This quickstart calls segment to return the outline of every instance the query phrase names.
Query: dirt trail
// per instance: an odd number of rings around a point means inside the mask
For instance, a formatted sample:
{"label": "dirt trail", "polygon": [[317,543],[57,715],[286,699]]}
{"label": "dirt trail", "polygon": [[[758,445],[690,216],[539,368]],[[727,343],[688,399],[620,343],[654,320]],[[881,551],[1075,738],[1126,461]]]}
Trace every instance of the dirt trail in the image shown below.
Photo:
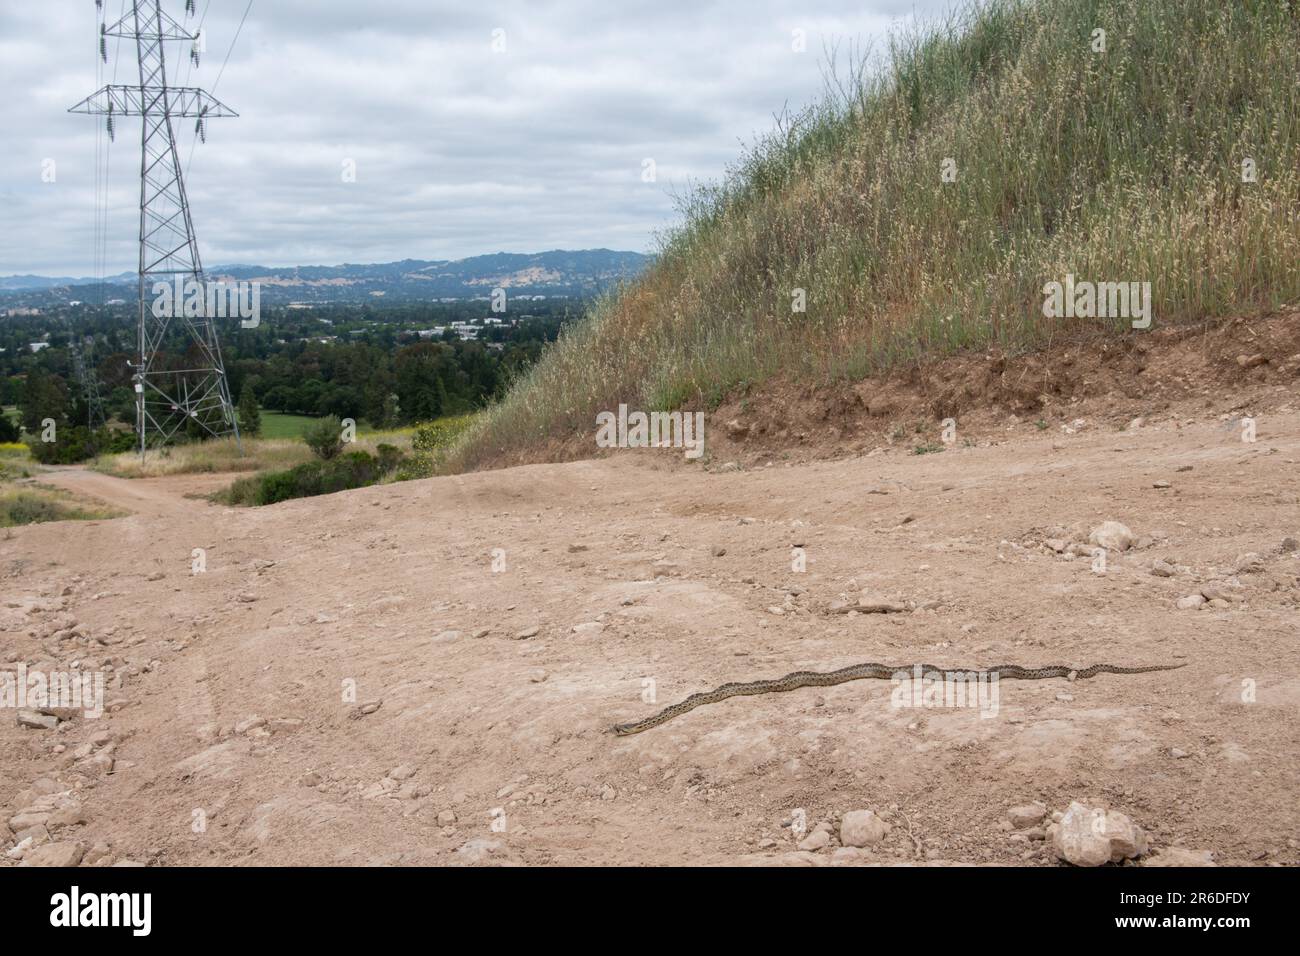
{"label": "dirt trail", "polygon": [[191,513],[195,507],[194,502],[183,497],[187,494],[210,491],[229,483],[231,476],[181,476],[141,479],[122,479],[80,467],[64,466],[44,469],[38,479],[43,483],[53,485],[76,494],[97,499],[117,508],[131,513],[174,516]]}
{"label": "dirt trail", "polygon": [[[180,497],[179,487],[64,470],[55,482],[133,510],[125,519],[26,526],[0,541],[0,654],[12,666],[106,670],[110,713],[34,731],[0,719],[0,802],[12,815],[45,791],[73,789],[82,822],[61,821],[55,839],[104,846],[102,859],[160,864],[845,862],[846,854],[798,852],[786,822],[802,808],[810,825],[856,808],[876,809],[894,828],[851,862],[1054,862],[1043,842],[1007,831],[1007,808],[1039,799],[1053,810],[1087,797],[1127,813],[1151,832],[1154,846],[1211,850],[1220,863],[1297,863],[1300,734],[1300,555],[1282,542],[1300,534],[1300,412],[1287,405],[1259,416],[1253,445],[1218,418],[1162,417],[1130,432],[1085,425],[1071,433],[1019,424],[930,455],[890,449],[835,461],[706,472],[667,450],[391,485],[257,509],[230,509]],[[631,738],[607,730],[718,683],[870,661],[951,665],[1186,662],[1182,670],[1136,676],[1004,684],[996,717],[970,709],[893,707],[888,681],[725,701]],[[1044,543],[1108,520],[1125,522],[1139,539],[1134,550],[1110,554],[1104,575]],[[844,615],[827,608],[862,591],[909,605],[909,613]],[[1229,595],[1221,606],[1179,611],[1176,600],[1217,583]],[[1150,573],[1157,558],[1171,563],[1172,577]]]}

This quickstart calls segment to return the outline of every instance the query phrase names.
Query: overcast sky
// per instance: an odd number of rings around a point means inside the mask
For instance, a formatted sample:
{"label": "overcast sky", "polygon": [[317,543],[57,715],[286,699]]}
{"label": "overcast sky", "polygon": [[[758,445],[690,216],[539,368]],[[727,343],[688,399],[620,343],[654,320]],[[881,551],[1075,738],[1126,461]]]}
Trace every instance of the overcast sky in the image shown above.
{"label": "overcast sky", "polygon": [[[309,264],[457,258],[492,252],[598,247],[653,252],[656,233],[675,221],[673,195],[693,181],[717,180],[746,144],[772,127],[774,112],[807,104],[821,95],[827,45],[875,44],[916,16],[929,20],[952,5],[951,0],[809,0],[529,2],[398,0],[255,0],[236,39],[248,0],[197,0],[208,49],[191,73],[186,47],[170,43],[171,82],[204,86],[241,115],[209,121],[207,143],[194,146],[193,121],[178,121],[181,160],[191,157],[187,183],[204,263]],[[65,111],[106,82],[138,83],[133,42],[109,38],[109,62],[98,64],[98,16],[93,0],[5,1],[0,6],[0,126],[0,273],[96,276],[94,230],[96,133],[105,120]],[[135,269],[138,221],[139,119],[119,119],[108,162],[107,274]],[[104,0],[104,16],[111,24],[130,4]],[[164,8],[184,22],[184,0],[164,0]],[[655,162],[656,182],[642,182],[645,159]],[[355,162],[355,182],[343,182],[344,161]],[[795,30],[802,30],[807,50],[795,52]],[[41,179],[53,159],[53,183]]]}

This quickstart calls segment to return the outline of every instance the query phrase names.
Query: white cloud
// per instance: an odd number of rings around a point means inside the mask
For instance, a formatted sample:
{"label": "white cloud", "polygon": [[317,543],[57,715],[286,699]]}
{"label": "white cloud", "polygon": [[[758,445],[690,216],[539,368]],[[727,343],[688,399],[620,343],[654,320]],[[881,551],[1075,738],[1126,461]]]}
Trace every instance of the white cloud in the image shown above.
{"label": "white cloud", "polygon": [[[182,65],[172,79],[208,87],[241,116],[209,122],[207,144],[195,147],[187,182],[205,262],[328,263],[459,257],[489,252],[601,246],[649,251],[656,233],[674,222],[673,191],[692,181],[717,179],[748,143],[771,127],[773,113],[809,103],[821,94],[824,47],[835,42],[877,40],[914,11],[912,3],[829,0],[801,2],[481,2],[256,0],[218,82],[245,0],[199,0],[209,48],[193,75],[179,44],[170,51]],[[0,156],[0,273],[92,274],[96,125],[103,120],[64,112],[104,82],[132,82],[136,66],[130,44],[109,39],[110,61],[97,79],[95,4],[76,2],[6,5],[0,13],[0,126],[7,134]],[[110,161],[107,273],[132,269],[135,261],[139,120],[119,119]],[[193,123],[177,125],[182,159],[192,153]],[[917,0],[916,9],[926,16],[950,7],[951,0]],[[791,52],[791,30],[807,32],[807,53]],[[657,162],[657,183],[641,182],[642,159]],[[57,162],[57,182],[41,182],[41,162]],[[506,53],[492,52],[493,29],[505,30]],[[343,161],[356,161],[357,182],[342,182]],[[105,0],[106,18],[115,20],[124,0]],[[174,0],[164,6],[179,18],[184,4]]]}

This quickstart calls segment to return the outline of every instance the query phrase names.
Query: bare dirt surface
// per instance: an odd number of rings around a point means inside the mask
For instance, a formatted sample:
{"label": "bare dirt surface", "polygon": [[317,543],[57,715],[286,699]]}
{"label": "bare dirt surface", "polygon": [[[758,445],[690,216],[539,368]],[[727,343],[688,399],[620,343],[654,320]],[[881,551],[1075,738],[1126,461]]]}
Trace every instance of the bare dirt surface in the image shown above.
{"label": "bare dirt surface", "polygon": [[[1087,421],[1047,427],[1008,419],[927,455],[900,444],[830,461],[704,469],[667,450],[403,483],[257,509],[229,509],[184,496],[214,479],[122,480],[65,470],[51,480],[135,512],[117,520],[33,525],[0,536],[0,661],[49,672],[76,666],[108,672],[107,714],[35,730],[0,721],[0,866],[19,832],[88,850],[82,863],[109,864],[992,863],[1058,865],[1040,829],[1012,833],[1007,809],[1036,800],[1058,812],[1075,799],[1121,811],[1149,831],[1152,850],[1210,851],[1218,864],[1296,864],[1300,834],[1300,551],[1300,428],[1293,384],[1259,383],[1256,442],[1242,442],[1237,399],[1168,407],[1131,429]],[[608,730],[714,685],[864,661],[962,666],[1186,663],[1180,671],[1002,684],[996,717],[968,707],[892,707],[888,680],[732,699],[624,739]],[[802,810],[809,830],[850,810],[873,809],[893,828],[865,850],[799,850],[789,822]],[[1127,524],[1137,541],[1095,573],[1087,532],[1108,518]],[[898,613],[841,613],[863,593],[906,608]],[[1199,609],[1178,609],[1177,600],[1206,591],[1220,596]]]}

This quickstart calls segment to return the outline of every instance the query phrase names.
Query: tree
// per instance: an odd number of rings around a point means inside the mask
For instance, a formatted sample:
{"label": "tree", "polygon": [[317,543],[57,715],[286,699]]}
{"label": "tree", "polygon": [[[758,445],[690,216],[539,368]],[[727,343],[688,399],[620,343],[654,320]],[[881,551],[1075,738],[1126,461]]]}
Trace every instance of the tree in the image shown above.
{"label": "tree", "polygon": [[246,381],[242,389],[238,405],[238,415],[242,434],[250,436],[256,436],[260,434],[261,428],[260,412],[256,396],[250,382]]}
{"label": "tree", "polygon": [[303,432],[303,439],[315,455],[324,460],[331,460],[343,449],[342,423],[338,417],[330,416],[313,421]]}
{"label": "tree", "polygon": [[67,420],[67,408],[68,402],[67,391],[61,379],[38,368],[33,370],[28,374],[25,385],[25,391],[21,405],[23,425],[30,432],[38,432],[42,427],[44,419],[51,418],[61,425]]}

